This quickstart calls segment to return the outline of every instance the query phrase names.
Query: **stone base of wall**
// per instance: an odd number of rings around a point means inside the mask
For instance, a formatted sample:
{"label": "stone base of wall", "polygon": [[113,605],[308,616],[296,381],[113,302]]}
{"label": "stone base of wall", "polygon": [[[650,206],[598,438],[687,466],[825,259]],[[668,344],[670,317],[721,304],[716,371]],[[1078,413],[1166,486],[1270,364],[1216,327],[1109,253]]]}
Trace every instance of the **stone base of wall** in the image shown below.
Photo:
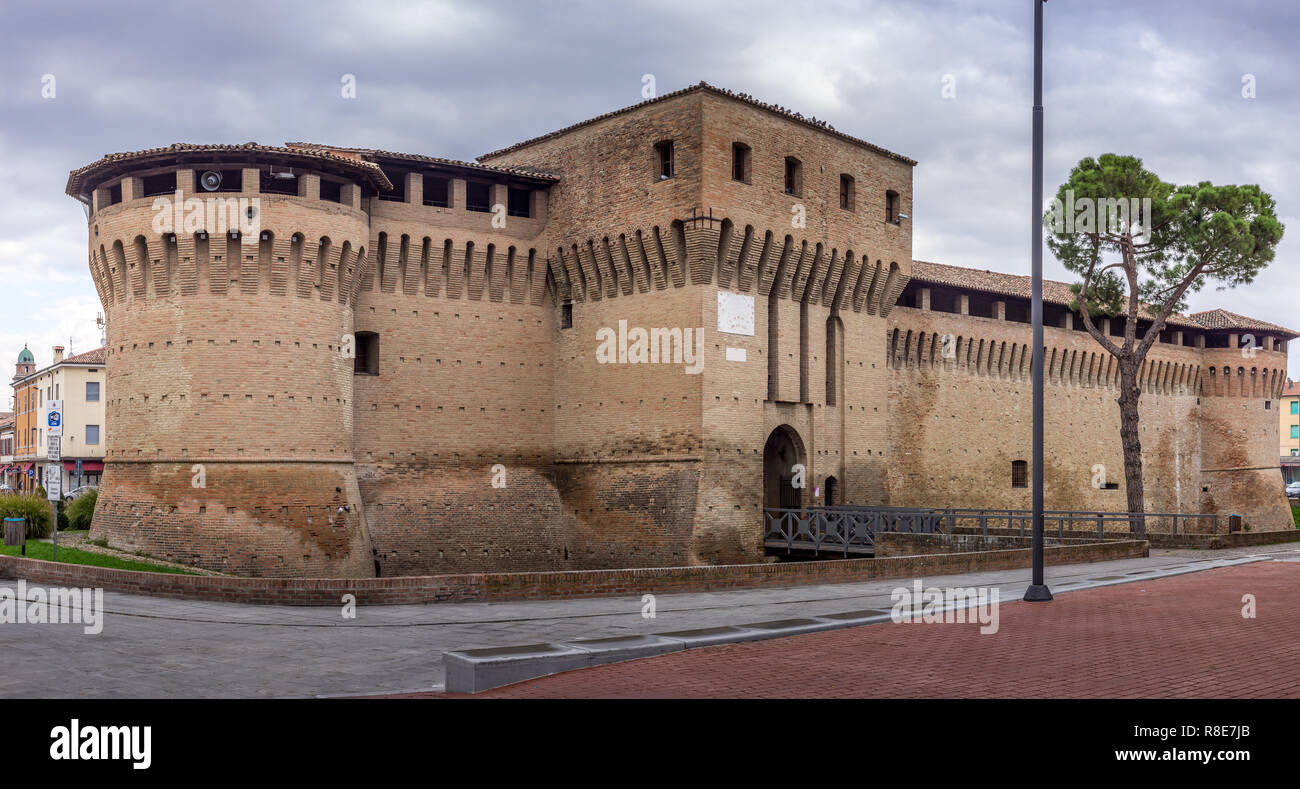
{"label": "stone base of wall", "polygon": [[[355,595],[357,604],[368,605],[471,601],[495,601],[620,596],[853,582],[885,578],[912,578],[1000,569],[1022,569],[1030,567],[1030,549],[1017,549],[792,563],[478,574],[349,579],[254,578],[194,576],[128,571],[0,555],[0,577],[53,586],[102,588],[106,590],[170,598],[281,605],[338,606],[344,594]],[[1050,565],[1106,561],[1148,556],[1148,544],[1142,540],[1088,542],[1044,547],[1044,561]]]}
{"label": "stone base of wall", "polygon": [[[939,554],[1001,550],[1032,547],[1032,537],[973,533],[935,534],[921,534],[890,532],[882,532],[875,535],[875,558],[927,554]],[[1088,537],[1064,538],[1045,534],[1044,546],[1079,545],[1103,541],[1107,538]]]}

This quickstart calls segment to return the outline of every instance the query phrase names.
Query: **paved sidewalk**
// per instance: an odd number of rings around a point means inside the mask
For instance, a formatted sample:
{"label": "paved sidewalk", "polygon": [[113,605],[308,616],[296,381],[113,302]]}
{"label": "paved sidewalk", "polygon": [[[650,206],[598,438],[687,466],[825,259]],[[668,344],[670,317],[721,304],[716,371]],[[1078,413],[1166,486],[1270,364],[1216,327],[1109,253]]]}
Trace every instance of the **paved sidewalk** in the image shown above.
{"label": "paved sidewalk", "polygon": [[[90,636],[77,625],[0,624],[0,638],[7,667],[0,675],[0,697],[284,697],[392,693],[441,688],[443,677],[442,652],[454,649],[507,646],[581,638],[594,638],[726,625],[888,606],[892,589],[912,579],[886,579],[862,583],[658,595],[656,619],[643,619],[640,594],[622,598],[358,607],[355,619],[343,619],[340,607],[309,608],[172,600],[108,592],[104,595],[107,614],[102,634]],[[1210,560],[1257,555],[1300,557],[1294,544],[1213,551],[1153,551],[1150,558],[1046,568],[1052,587],[1089,578]],[[927,586],[998,586],[1003,600],[1018,599],[1028,582],[1028,569],[925,578]],[[13,588],[15,581],[0,579],[0,586]]]}
{"label": "paved sidewalk", "polygon": [[[1282,561],[1253,563],[1166,578],[1077,591],[1045,604],[1017,602],[1001,605],[999,631],[981,635],[979,624],[881,624],[773,640],[712,647],[579,670],[487,691],[474,698],[1300,698],[1300,615],[1300,562]],[[1255,595],[1257,619],[1243,618],[1242,596]]]}

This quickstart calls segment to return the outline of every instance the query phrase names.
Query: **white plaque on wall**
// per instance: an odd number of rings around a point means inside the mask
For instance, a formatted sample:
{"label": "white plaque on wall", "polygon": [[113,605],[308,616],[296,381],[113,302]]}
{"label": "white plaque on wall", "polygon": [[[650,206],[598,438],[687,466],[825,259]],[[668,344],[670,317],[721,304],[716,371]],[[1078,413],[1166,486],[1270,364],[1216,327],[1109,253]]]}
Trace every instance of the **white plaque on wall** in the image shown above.
{"label": "white plaque on wall", "polygon": [[754,296],[723,291],[718,291],[718,302],[717,327],[719,332],[750,336],[754,336],[755,305]]}
{"label": "white plaque on wall", "polygon": [[747,353],[745,348],[727,347],[725,351],[725,357],[727,361],[744,362],[747,360]]}

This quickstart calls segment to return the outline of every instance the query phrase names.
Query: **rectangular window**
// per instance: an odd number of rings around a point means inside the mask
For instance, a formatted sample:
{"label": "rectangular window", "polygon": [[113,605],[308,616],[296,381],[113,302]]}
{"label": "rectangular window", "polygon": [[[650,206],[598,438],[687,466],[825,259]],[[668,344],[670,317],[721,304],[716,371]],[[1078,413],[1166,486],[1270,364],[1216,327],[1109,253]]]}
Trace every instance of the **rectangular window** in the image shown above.
{"label": "rectangular window", "polygon": [[286,168],[279,170],[269,168],[265,170],[259,169],[259,188],[261,193],[280,194],[294,196],[298,195],[298,178]]}
{"label": "rectangular window", "polygon": [[743,143],[735,142],[732,147],[733,157],[733,180],[748,183],[750,180],[750,147]]}
{"label": "rectangular window", "polygon": [[1023,488],[1028,487],[1028,468],[1027,461],[1019,460],[1012,462],[1012,488]]}
{"label": "rectangular window", "polygon": [[343,201],[341,192],[343,184],[340,182],[322,179],[320,182],[320,196],[321,200],[339,203]]}
{"label": "rectangular window", "polygon": [[573,322],[573,306],[571,302],[565,302],[562,306],[561,312],[560,329],[567,329],[572,328]]}
{"label": "rectangular window", "polygon": [[531,190],[510,187],[507,194],[508,200],[508,215],[519,217],[531,217]]}
{"label": "rectangular window", "polygon": [[175,192],[177,185],[177,176],[175,171],[147,176],[142,179],[142,190],[144,198],[161,195],[170,195]]}
{"label": "rectangular window", "polygon": [[658,142],[655,147],[656,176],[658,180],[666,180],[671,178],[675,175],[674,145],[672,140]]}
{"label": "rectangular window", "polygon": [[900,202],[898,193],[889,189],[886,194],[886,221],[893,224],[900,224]]}
{"label": "rectangular window", "polygon": [[86,384],[86,402],[98,402],[100,398],[100,384],[96,381],[88,381]]}
{"label": "rectangular window", "polygon": [[1290,432],[1290,437],[1294,439],[1296,438],[1300,438],[1300,425],[1292,425]]}
{"label": "rectangular window", "polygon": [[423,178],[423,204],[427,206],[442,207],[451,207],[451,180],[447,178],[425,174]]}
{"label": "rectangular window", "polygon": [[354,373],[365,375],[379,375],[379,334],[372,332],[362,331],[355,334],[355,344]]}
{"label": "rectangular window", "polygon": [[845,174],[840,175],[840,208],[844,210],[854,211],[855,189],[855,180],[851,175]]}
{"label": "rectangular window", "polygon": [[786,157],[785,162],[785,169],[784,192],[789,195],[796,196],[801,196],[802,174],[801,169],[801,162],[797,159],[793,157]]}
{"label": "rectangular window", "polygon": [[380,168],[393,186],[392,189],[382,190],[379,194],[379,199],[387,201],[402,202],[406,202],[406,188],[407,172],[385,168]]}
{"label": "rectangular window", "polygon": [[85,443],[88,445],[98,445],[100,442],[99,425],[86,425],[85,434]]}
{"label": "rectangular window", "polygon": [[469,181],[466,185],[466,210],[477,212],[490,212],[491,184]]}
{"label": "rectangular window", "polygon": [[1300,401],[1291,401],[1290,406],[1290,414],[1296,414],[1300,413]]}

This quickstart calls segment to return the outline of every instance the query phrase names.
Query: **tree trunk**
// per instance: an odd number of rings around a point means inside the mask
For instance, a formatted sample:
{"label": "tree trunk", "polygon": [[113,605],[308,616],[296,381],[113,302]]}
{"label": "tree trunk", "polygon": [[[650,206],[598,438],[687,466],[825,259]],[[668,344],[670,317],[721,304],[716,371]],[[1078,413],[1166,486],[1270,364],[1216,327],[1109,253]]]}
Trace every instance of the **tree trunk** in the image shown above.
{"label": "tree trunk", "polygon": [[[1141,391],[1138,382],[1138,365],[1134,359],[1120,360],[1120,395],[1118,399],[1121,422],[1121,437],[1123,450],[1127,507],[1129,513],[1143,513],[1145,509],[1144,502],[1143,473],[1139,432],[1139,402]],[[1135,531],[1144,532],[1144,518],[1138,517],[1131,525]]]}

